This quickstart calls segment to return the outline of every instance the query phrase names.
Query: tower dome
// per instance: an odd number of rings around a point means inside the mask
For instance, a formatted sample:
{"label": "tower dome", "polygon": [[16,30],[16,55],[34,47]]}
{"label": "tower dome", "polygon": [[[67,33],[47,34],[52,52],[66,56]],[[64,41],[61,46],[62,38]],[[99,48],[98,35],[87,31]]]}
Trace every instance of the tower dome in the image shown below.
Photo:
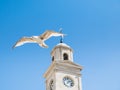
{"label": "tower dome", "polygon": [[51,53],[52,59],[52,61],[61,61],[68,60],[73,62],[73,52],[72,48],[68,45],[64,43],[60,43],[56,45],[53,49]]}

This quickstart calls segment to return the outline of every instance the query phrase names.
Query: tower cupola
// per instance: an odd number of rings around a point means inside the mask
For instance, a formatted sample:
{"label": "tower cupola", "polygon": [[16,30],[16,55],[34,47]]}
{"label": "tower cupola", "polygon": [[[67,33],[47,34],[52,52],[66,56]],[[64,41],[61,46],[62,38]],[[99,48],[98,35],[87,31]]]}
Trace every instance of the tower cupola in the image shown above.
{"label": "tower cupola", "polygon": [[74,62],[73,61],[73,49],[72,51],[71,47],[64,43],[60,43],[54,47],[51,53],[52,59],[52,61],[62,61],[66,60]]}

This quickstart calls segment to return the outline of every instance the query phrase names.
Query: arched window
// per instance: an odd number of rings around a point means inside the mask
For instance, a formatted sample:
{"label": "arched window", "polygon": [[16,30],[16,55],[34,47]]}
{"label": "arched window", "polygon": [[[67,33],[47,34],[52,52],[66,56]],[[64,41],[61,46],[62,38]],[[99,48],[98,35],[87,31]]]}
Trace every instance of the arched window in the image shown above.
{"label": "arched window", "polygon": [[52,58],[52,61],[54,61],[54,55]]}
{"label": "arched window", "polygon": [[54,81],[52,80],[51,79],[50,83],[49,87],[50,85],[50,90],[53,90],[54,88]]}
{"label": "arched window", "polygon": [[68,54],[64,53],[63,55],[63,59],[66,60],[68,60]]}

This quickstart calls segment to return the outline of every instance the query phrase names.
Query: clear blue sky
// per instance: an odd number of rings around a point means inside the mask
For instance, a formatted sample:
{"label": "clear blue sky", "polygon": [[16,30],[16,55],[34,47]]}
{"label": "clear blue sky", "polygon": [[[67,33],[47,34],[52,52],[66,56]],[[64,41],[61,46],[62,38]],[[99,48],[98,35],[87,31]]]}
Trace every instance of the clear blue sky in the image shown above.
{"label": "clear blue sky", "polygon": [[27,44],[23,46],[17,48],[13,50],[11,48],[15,43],[19,39],[23,36],[39,35],[47,29],[58,31],[61,26],[64,31],[62,31],[68,35],[65,37],[64,42],[71,46],[74,50],[74,61],[79,64],[83,66],[84,68],[82,72],[82,80],[83,90],[120,90],[120,1],[118,0],[0,0],[0,90],[45,90],[45,80],[43,77],[44,73],[50,65],[51,61],[50,53],[53,47],[59,42],[59,38],[52,38],[45,43],[49,45],[49,47],[47,50],[40,47],[36,44]]}

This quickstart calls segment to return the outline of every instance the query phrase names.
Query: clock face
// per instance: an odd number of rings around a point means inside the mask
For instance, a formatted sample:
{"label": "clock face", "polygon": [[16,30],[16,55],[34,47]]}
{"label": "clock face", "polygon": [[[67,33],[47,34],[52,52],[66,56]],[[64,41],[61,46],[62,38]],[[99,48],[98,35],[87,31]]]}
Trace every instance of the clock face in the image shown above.
{"label": "clock face", "polygon": [[64,85],[67,87],[73,87],[74,85],[74,83],[72,79],[68,77],[64,77],[63,80]]}
{"label": "clock face", "polygon": [[51,80],[50,83],[50,90],[53,90],[54,84],[53,80]]}

